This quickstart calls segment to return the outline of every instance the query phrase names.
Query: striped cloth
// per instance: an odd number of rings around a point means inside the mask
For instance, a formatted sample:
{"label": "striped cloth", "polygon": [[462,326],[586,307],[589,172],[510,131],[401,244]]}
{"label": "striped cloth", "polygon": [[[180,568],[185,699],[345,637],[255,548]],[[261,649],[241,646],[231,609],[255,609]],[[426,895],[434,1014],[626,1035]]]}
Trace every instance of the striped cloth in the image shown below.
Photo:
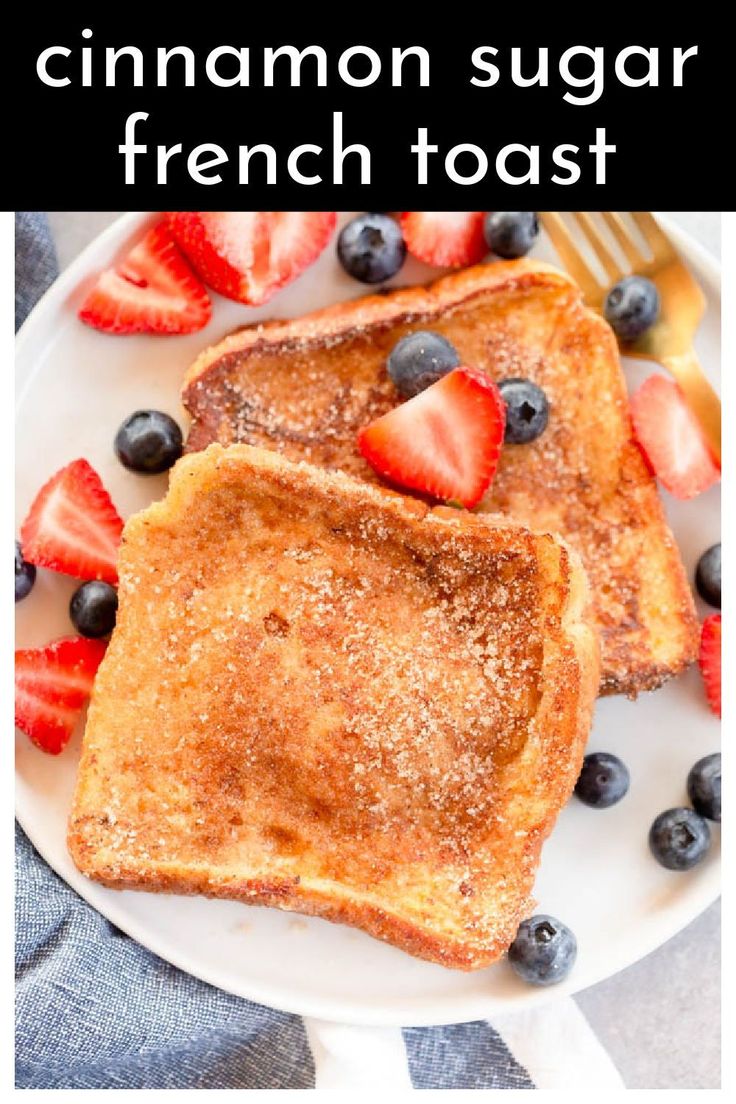
{"label": "striped cloth", "polygon": [[[20,828],[16,830],[16,1087],[41,1089],[142,1088],[341,1089],[548,1089],[623,1088],[622,1080],[574,1001],[568,997],[536,1010],[499,1019],[434,1027],[366,1028],[342,1025],[286,1014],[222,992],[171,966],[133,941],[89,906],[46,865]],[[16,217],[16,328],[59,271],[45,215],[31,211]]]}

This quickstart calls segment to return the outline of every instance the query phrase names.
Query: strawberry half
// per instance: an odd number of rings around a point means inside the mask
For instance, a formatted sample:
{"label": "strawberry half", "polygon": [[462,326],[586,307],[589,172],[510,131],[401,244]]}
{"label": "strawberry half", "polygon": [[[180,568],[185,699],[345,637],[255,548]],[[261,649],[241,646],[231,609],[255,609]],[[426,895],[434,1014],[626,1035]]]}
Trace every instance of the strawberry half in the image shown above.
{"label": "strawberry half", "polygon": [[417,395],[371,423],[358,434],[360,452],[380,475],[398,485],[471,508],[481,500],[495,474],[505,429],[505,405],[497,387],[484,372],[465,367],[458,367]]}
{"label": "strawberry half", "polygon": [[62,468],[45,484],[37,495],[21,528],[21,541],[24,559],[30,563],[87,580],[98,579],[113,584],[117,583],[116,559],[123,524],[99,476],[86,460],[79,459]]}
{"label": "strawberry half", "polygon": [[41,749],[51,754],[59,754],[67,744],[84,705],[91,691],[95,675],[105,651],[106,642],[80,637],[61,638],[46,647],[15,651],[15,723]]}
{"label": "strawberry half", "polygon": [[438,267],[462,267],[480,262],[490,252],[483,233],[485,212],[402,212],[400,223],[408,250],[417,259]]}
{"label": "strawberry half", "polygon": [[699,656],[699,664],[705,687],[706,695],[711,709],[720,719],[721,715],[721,647],[722,617],[720,613],[709,615],[705,620],[702,626]]}
{"label": "strawberry half", "polygon": [[115,266],[103,272],[85,299],[78,313],[81,320],[93,328],[114,334],[150,333],[155,334],[184,334],[201,330],[210,320],[212,308],[206,289],[196,277],[177,247],[165,223],[161,221]]}
{"label": "strawberry half", "polygon": [[303,270],[315,261],[328,243],[336,224],[336,212],[167,212],[167,220],[175,239],[197,272],[207,285],[224,296],[249,305],[262,305],[279,289],[299,276]]}
{"label": "strawberry half", "polygon": [[711,454],[698,423],[677,383],[657,374],[649,377],[631,398],[631,414],[636,438],[651,467],[662,484],[677,499],[689,499],[701,493],[717,482],[720,477],[720,468]]}

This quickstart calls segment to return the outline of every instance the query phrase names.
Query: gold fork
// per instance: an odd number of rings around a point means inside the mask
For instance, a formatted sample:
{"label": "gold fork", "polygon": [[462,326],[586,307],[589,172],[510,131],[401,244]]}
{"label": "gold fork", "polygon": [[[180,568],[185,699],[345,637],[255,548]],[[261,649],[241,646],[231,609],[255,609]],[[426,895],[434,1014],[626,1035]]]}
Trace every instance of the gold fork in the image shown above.
{"label": "gold fork", "polygon": [[573,211],[574,218],[601,264],[611,283],[602,285],[575,243],[559,212],[540,212],[541,221],[564,265],[579,285],[589,306],[601,313],[609,287],[630,273],[646,276],[657,285],[661,306],[658,321],[635,342],[623,348],[627,354],[657,361],[671,373],[681,388],[690,407],[697,417],[711,449],[720,464],[721,456],[721,409],[720,400],[705,376],[693,348],[693,338],[704,311],[705,301],[702,291],[680,258],[671,242],[649,212],[631,212],[631,216],[651,251],[651,260],[644,257],[619,214],[601,211],[601,216],[629,264],[629,269],[622,268],[590,213]]}

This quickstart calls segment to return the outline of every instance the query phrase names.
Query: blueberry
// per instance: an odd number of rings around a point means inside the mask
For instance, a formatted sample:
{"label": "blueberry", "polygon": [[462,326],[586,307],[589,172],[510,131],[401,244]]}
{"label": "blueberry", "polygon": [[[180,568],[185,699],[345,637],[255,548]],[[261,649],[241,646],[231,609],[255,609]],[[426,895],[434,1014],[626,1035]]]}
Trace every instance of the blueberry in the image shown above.
{"label": "blueberry", "polygon": [[652,853],[659,863],[668,869],[682,871],[690,869],[704,858],[710,843],[710,830],[705,819],[689,808],[679,807],[662,812],[654,821],[649,832],[649,843]]}
{"label": "blueberry", "polygon": [[721,822],[721,753],[714,753],[697,761],[688,774],[687,783],[687,792],[694,809],[701,816],[713,821]]}
{"label": "blueberry", "polygon": [[527,443],[539,437],[547,426],[549,414],[549,404],[544,391],[530,380],[519,378],[509,378],[499,382],[498,386],[506,406],[506,414],[505,443],[516,444]]}
{"label": "blueberry", "polygon": [[660,307],[659,293],[654,283],[645,277],[633,275],[624,278],[612,287],[607,296],[604,305],[605,317],[619,338],[626,342],[632,342],[644,333],[657,319]]}
{"label": "blueberry", "polygon": [[511,966],[522,979],[534,985],[546,986],[560,982],[568,975],[574,964],[577,953],[577,943],[574,935],[563,923],[548,915],[540,914],[522,922],[515,938],[509,949],[508,955]]}
{"label": "blueberry", "polygon": [[105,582],[93,580],[83,583],[73,594],[70,603],[70,617],[77,631],[85,637],[94,638],[102,637],[111,632],[115,625],[118,602],[117,592],[114,587]]}
{"label": "blueberry", "polygon": [[695,581],[698,592],[702,599],[710,605],[721,610],[721,546],[719,542],[703,553],[698,562],[695,577]]}
{"label": "blueberry", "polygon": [[32,589],[36,578],[36,566],[24,560],[20,543],[16,540],[15,545],[15,603],[26,597]]}
{"label": "blueberry", "polygon": [[386,214],[368,213],[356,217],[343,228],[339,236],[337,247],[339,260],[347,273],[359,281],[370,284],[382,282],[398,272],[405,260],[406,247],[401,230],[397,222]]}
{"label": "blueberry", "polygon": [[154,410],[139,410],[129,416],[122,424],[117,432],[114,443],[115,452],[123,465],[130,470],[145,474],[155,474],[163,472],[172,467],[182,454],[183,440],[180,428],[173,418],[162,412]]}
{"label": "blueberry", "polygon": [[630,780],[629,772],[625,764],[615,755],[603,752],[588,754],[584,759],[581,772],[575,787],[575,793],[581,801],[592,808],[605,809],[619,802],[628,792]]}
{"label": "blueberry", "polygon": [[388,358],[387,365],[388,373],[400,394],[406,398],[410,398],[422,391],[460,364],[460,358],[454,347],[442,335],[429,331],[417,331],[404,337],[395,345]]}
{"label": "blueberry", "polygon": [[484,224],[484,233],[487,245],[492,252],[501,258],[510,259],[521,257],[529,252],[539,234],[539,222],[536,212],[489,212],[486,216]]}

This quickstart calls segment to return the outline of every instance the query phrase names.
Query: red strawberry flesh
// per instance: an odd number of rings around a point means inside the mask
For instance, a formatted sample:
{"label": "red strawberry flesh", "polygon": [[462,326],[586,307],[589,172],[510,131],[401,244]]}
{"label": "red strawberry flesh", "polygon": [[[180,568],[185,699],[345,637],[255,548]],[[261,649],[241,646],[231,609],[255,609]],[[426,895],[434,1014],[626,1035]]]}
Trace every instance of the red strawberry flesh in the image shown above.
{"label": "red strawberry flesh", "polygon": [[204,327],[211,317],[211,303],[207,292],[182,255],[165,223],[161,222],[149,231],[116,266],[104,271],[88,294],[79,311],[80,319],[94,328],[114,334],[150,333],[155,334],[181,334],[194,332]]}
{"label": "red strawberry flesh", "polygon": [[470,508],[477,505],[489,487],[496,470],[505,427],[505,406],[497,387],[484,372],[460,366],[419,394],[405,402],[361,430],[358,440],[361,453],[380,475],[397,485]]}
{"label": "red strawberry flesh", "polygon": [[703,678],[707,698],[711,709],[717,716],[721,718],[721,648],[722,614],[712,614],[705,619],[702,626],[699,659],[699,664]]}
{"label": "red strawberry flesh", "polygon": [[631,398],[631,414],[636,438],[649,464],[664,487],[676,498],[689,499],[705,491],[720,479],[720,469],[709,450],[697,420],[690,409],[680,388],[674,381],[656,374],[649,377]]}
{"label": "red strawberry flesh", "polygon": [[59,639],[46,647],[20,650],[15,652],[15,723],[40,749],[57,755],[67,744],[77,720],[91,691],[95,675],[106,648],[106,642],[82,637],[68,637]]}
{"label": "red strawberry flesh", "polygon": [[483,229],[485,212],[403,212],[401,216],[401,226],[408,250],[417,259],[438,267],[462,267],[480,262],[489,252]]}
{"label": "red strawberry flesh", "polygon": [[167,212],[167,220],[174,237],[201,278],[214,290],[225,296],[250,305],[264,304],[279,289],[294,279],[319,256],[327,244],[335,228],[336,216],[334,212]]}
{"label": "red strawberry flesh", "polygon": [[57,472],[39,491],[21,528],[21,541],[24,559],[36,565],[84,579],[99,579],[113,584],[117,582],[116,560],[123,524],[99,476],[86,460],[78,459]]}

